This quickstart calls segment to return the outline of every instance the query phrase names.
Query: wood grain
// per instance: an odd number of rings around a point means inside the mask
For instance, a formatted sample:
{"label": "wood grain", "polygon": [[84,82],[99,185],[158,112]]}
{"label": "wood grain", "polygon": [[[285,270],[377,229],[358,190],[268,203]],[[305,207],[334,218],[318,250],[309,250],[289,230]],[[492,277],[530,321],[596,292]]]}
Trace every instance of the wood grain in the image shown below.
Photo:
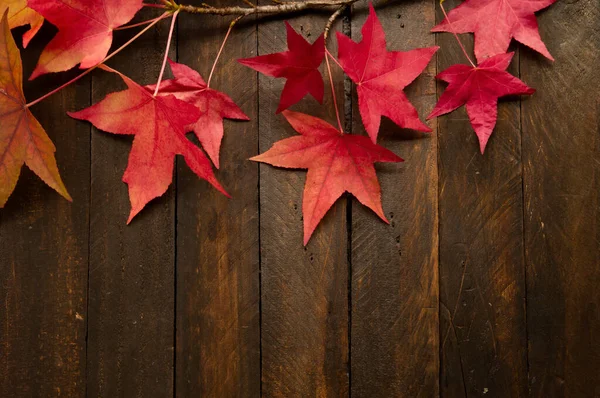
{"label": "wood grain", "polygon": [[[477,138],[463,107],[439,119],[440,161],[440,289],[441,395],[451,397],[481,396],[485,393],[499,397],[527,395],[527,366],[525,308],[525,275],[523,249],[523,221],[520,119],[520,103],[518,97],[499,101],[497,123],[484,155],[480,154]],[[441,48],[438,59],[438,73],[454,64],[467,62],[455,38],[450,34],[437,34],[437,40]],[[472,54],[472,35],[460,35],[468,50]],[[518,53],[508,71],[518,76]],[[458,1],[446,1],[445,5],[448,11],[458,5]],[[447,86],[440,82],[438,88],[439,95]],[[438,10],[438,21],[443,20],[443,14]]]}
{"label": "wood grain", "polygon": [[[406,163],[377,166],[382,192],[383,207],[391,225],[384,224],[369,210],[356,201],[352,201],[352,276],[351,383],[353,396],[362,397],[420,396],[429,397],[436,396],[438,391],[438,268],[437,205],[437,141],[435,133],[425,134],[401,129],[384,118],[378,142],[404,159]],[[376,4],[377,13],[386,33],[388,50],[405,51],[418,47],[434,46],[434,36],[427,34],[435,19],[434,6],[430,1],[397,4]],[[435,63],[433,59],[425,73],[406,89],[408,96],[423,118],[435,104]],[[357,41],[361,38],[360,30],[367,16],[366,6],[356,6],[353,13],[352,30],[353,39]],[[365,134],[354,95],[353,134]],[[430,125],[435,129],[435,121]]]}
{"label": "wood grain", "polygon": [[[121,180],[133,140],[99,131],[66,116],[64,111],[79,110],[124,87],[118,76],[98,71],[31,109],[56,144],[59,169],[75,202],[66,202],[25,167],[14,194],[0,213],[0,397],[141,397],[310,397],[314,396],[421,397],[595,397],[600,396],[600,347],[596,341],[600,330],[600,96],[600,79],[595,69],[600,65],[600,5],[597,0],[562,0],[538,14],[541,35],[557,62],[551,63],[521,44],[509,70],[538,91],[533,96],[500,101],[498,123],[484,156],[479,154],[477,140],[463,108],[429,123],[438,134],[422,134],[400,129],[387,120],[382,125],[379,142],[406,160],[403,164],[377,165],[389,226],[347,195],[330,210],[305,249],[302,245],[302,196],[306,172],[279,169],[245,160],[295,133],[282,116],[275,113],[284,81],[259,75],[235,62],[237,58],[283,51],[287,48],[283,19],[264,17],[257,28],[251,16],[234,28],[211,85],[229,94],[253,120],[249,122],[226,121],[219,179],[234,198],[224,198],[179,161],[172,188],[126,226],[130,205],[126,186]],[[467,63],[451,33],[432,35],[428,30],[442,17],[437,0],[394,3],[382,1],[375,5],[392,51],[440,44],[437,60],[405,92],[425,118],[446,85],[434,82],[433,75],[454,63]],[[230,20],[203,16],[181,15],[171,56],[207,76]],[[166,20],[109,63],[140,83],[156,83],[170,23]],[[345,109],[347,130],[364,135],[355,97],[345,95],[341,71],[332,63],[340,109]],[[330,12],[285,17],[311,42],[319,36]],[[27,99],[34,99],[78,74],[79,70],[41,77],[25,85]],[[324,106],[307,97],[292,109],[335,121],[327,75]],[[25,75],[30,74],[42,49],[56,30],[47,24],[24,53]],[[359,1],[352,13],[351,34],[358,41],[367,3]],[[133,30],[116,33],[116,46],[133,36]],[[146,10],[135,21],[158,15],[159,10]],[[472,50],[471,35],[461,35],[468,51]],[[449,11],[459,0],[445,0]],[[240,4],[224,0],[210,5]]]}
{"label": "wood grain", "polygon": [[[236,59],[245,57],[256,52],[256,28],[251,17],[235,26],[227,42],[210,86],[229,95],[253,121],[247,122],[224,121],[225,135],[221,152],[221,168],[216,175],[231,195],[230,200],[200,179],[180,160],[178,169],[177,210],[177,286],[176,395],[188,397],[255,397],[260,395],[260,327],[258,191],[258,165],[247,160],[258,152],[257,77],[255,72],[237,63]],[[206,80],[232,17],[219,18],[182,15],[179,21],[179,61],[199,71]],[[224,1],[213,6],[232,4]]]}
{"label": "wood grain", "polygon": [[[306,172],[280,169],[260,164],[260,180],[262,307],[262,393],[270,397],[315,396],[343,396],[348,394],[348,358],[347,255],[346,208],[344,199],[339,200],[328,213],[315,232],[306,248],[302,247],[302,195]],[[260,153],[266,151],[277,141],[297,134],[281,115],[275,115],[284,81],[259,75],[259,119]],[[285,27],[283,21],[263,22],[258,27],[258,51],[260,55],[287,50]],[[306,98],[292,109],[324,118],[332,123],[336,120],[326,75],[326,98],[322,107],[313,98]],[[314,16],[291,19],[292,26],[312,43],[321,34],[327,18]],[[337,98],[343,99],[343,80],[339,70],[334,68]]]}
{"label": "wood grain", "polygon": [[[125,397],[168,396],[173,393],[174,291],[174,208],[174,192],[172,188],[162,197],[149,204],[130,224],[126,225],[130,208],[127,187],[122,180],[133,138],[113,135],[94,129],[92,136],[92,158],[89,296],[88,379],[88,396]],[[158,76],[168,33],[169,21],[164,21],[108,63],[141,84],[155,84]],[[99,102],[108,93],[124,89],[124,84],[116,74],[99,72],[93,76],[93,103]],[[132,32],[120,32],[121,44]],[[149,17],[148,12],[139,18]]]}
{"label": "wood grain", "polygon": [[600,65],[600,4],[594,0],[556,2],[539,16],[541,34],[556,60],[553,64],[530,51],[525,51],[521,61],[522,79],[539,90],[534,96],[523,103],[523,140],[528,327],[529,333],[530,395],[536,397],[600,397],[600,346],[596,340],[600,330],[600,221],[600,81],[596,66]]}
{"label": "wood grain", "polygon": [[[90,80],[83,80],[32,108],[32,112],[42,125],[58,149],[56,155],[60,173],[74,201],[70,203],[61,197],[24,166],[16,190],[0,213],[0,331],[0,397],[55,396],[82,397],[85,393],[85,371],[86,303],[88,244],[89,159],[90,127],[76,122],[66,115],[66,111],[89,104]],[[30,100],[37,98],[73,77],[72,73],[60,77],[44,76],[24,85],[26,98]],[[24,53],[24,75],[26,80],[31,73],[47,38],[54,33],[53,28],[45,27]],[[15,30],[15,40],[19,43],[23,29]]]}

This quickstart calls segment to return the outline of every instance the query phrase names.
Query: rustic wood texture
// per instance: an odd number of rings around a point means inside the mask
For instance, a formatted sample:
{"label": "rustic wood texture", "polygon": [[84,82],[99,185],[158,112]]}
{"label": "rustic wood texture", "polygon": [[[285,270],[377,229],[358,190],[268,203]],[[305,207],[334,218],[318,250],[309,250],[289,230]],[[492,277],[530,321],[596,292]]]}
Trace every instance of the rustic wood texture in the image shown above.
{"label": "rustic wood texture", "polygon": [[[362,397],[422,396],[427,398],[438,394],[438,322],[437,145],[436,134],[418,133],[401,129],[384,118],[380,131],[379,143],[403,158],[405,163],[376,166],[382,189],[383,207],[391,225],[385,224],[369,210],[356,201],[352,202],[351,256],[352,269],[351,383],[353,396]],[[413,48],[434,46],[435,37],[427,32],[435,21],[435,9],[431,1],[396,4],[375,3],[379,18],[385,30],[388,50],[407,51]],[[409,98],[423,116],[433,108],[436,100],[435,84],[432,79],[435,74],[435,57],[422,75],[405,90]],[[365,5],[354,7],[352,26],[352,38],[357,42],[361,37],[360,30],[368,13]],[[358,102],[354,95],[353,134],[365,134],[357,106]],[[435,129],[435,120],[429,124]]]}
{"label": "rustic wood texture", "polygon": [[[176,392],[178,396],[235,397],[255,397],[260,395],[259,252],[258,205],[258,165],[246,160],[256,154],[258,146],[257,95],[257,76],[255,72],[239,64],[235,60],[257,51],[256,28],[250,18],[235,27],[227,42],[212,80],[211,87],[230,95],[246,114],[254,119],[248,122],[225,121],[225,133],[217,176],[231,195],[229,199],[198,178],[183,161],[179,162],[177,193],[177,280]],[[179,21],[179,61],[198,70],[206,80],[232,17],[212,18],[200,27],[193,16],[183,15]],[[223,1],[212,6],[225,5],[234,3]]]}
{"label": "rustic wood texture", "polygon": [[[90,238],[87,383],[89,396],[124,397],[169,396],[173,392],[174,324],[174,256],[175,252],[174,193],[173,187],[162,197],[154,201],[128,225],[126,224],[130,209],[127,187],[122,181],[133,137],[122,137],[93,129],[91,145],[92,161],[90,214],[91,222]],[[161,65],[170,21],[165,20],[112,60],[108,65],[119,65],[119,70],[141,84],[155,84]],[[103,99],[107,93],[124,89],[124,84],[118,75],[99,71],[92,78],[92,95],[94,104]],[[123,39],[131,36],[131,32],[118,36]],[[171,56],[175,56],[176,42]],[[141,16],[148,18],[152,12]]]}
{"label": "rustic wood texture", "polygon": [[[261,256],[262,366],[262,391],[265,396],[285,397],[316,396],[342,396],[348,393],[348,330],[347,283],[348,277],[347,254],[346,207],[343,199],[333,206],[313,235],[308,245],[302,248],[302,196],[306,172],[278,169],[265,165],[260,165]],[[275,115],[284,81],[260,75],[259,80],[259,121],[260,153],[264,152],[277,141],[297,134],[281,115]],[[285,29],[282,20],[260,24],[258,28],[258,54],[264,54],[283,51],[287,48]],[[325,88],[326,98],[322,107],[313,98],[306,98],[292,109],[324,118],[331,123],[336,123],[328,80],[325,70]],[[292,26],[312,43],[321,34],[327,18],[311,16],[292,20]],[[343,100],[343,80],[339,69],[332,65],[338,100]]]}
{"label": "rustic wood texture", "polygon": [[525,238],[527,273],[527,310],[529,341],[529,386],[532,397],[600,397],[600,346],[597,340],[600,329],[600,218],[600,80],[597,70],[600,61],[600,2],[593,0],[558,2],[539,17],[541,31],[556,62],[550,63],[530,51],[523,51],[521,70],[523,79],[538,89],[536,95],[522,104],[525,214]]}
{"label": "rustic wood texture", "polygon": [[[441,395],[451,397],[481,396],[485,393],[500,397],[527,396],[527,368],[525,302],[525,273],[523,249],[523,213],[520,117],[520,99],[516,97],[499,101],[497,124],[484,155],[480,154],[478,141],[464,108],[439,118],[439,155],[440,178],[439,184],[440,250],[440,319]],[[441,49],[438,53],[438,73],[456,63],[468,64],[453,34],[447,33],[436,36]],[[473,35],[460,35],[468,51],[472,55]],[[519,55],[517,53],[508,72],[518,76]],[[448,11],[460,2],[448,0],[444,4]],[[447,85],[438,83],[438,96]],[[443,19],[442,11],[438,10],[438,22]]]}
{"label": "rustic wood texture", "polygon": [[[0,214],[0,397],[350,397],[600,397],[600,296],[597,292],[600,281],[600,79],[595,69],[600,63],[600,5],[597,0],[562,0],[538,14],[541,35],[557,62],[551,63],[524,46],[512,43],[517,53],[509,70],[538,91],[533,96],[500,100],[498,124],[484,155],[479,154],[477,140],[463,108],[431,122],[432,135],[403,130],[384,119],[379,142],[406,160],[403,164],[377,165],[388,226],[349,195],[338,201],[319,225],[307,247],[302,246],[302,197],[306,172],[260,165],[245,160],[296,133],[276,110],[284,80],[266,77],[238,64],[235,59],[286,50],[285,18],[312,43],[319,36],[332,10],[280,17],[247,17],[233,29],[210,86],[231,96],[252,120],[248,122],[226,121],[219,179],[234,198],[228,200],[178,161],[172,186],[165,196],[152,202],[127,226],[130,205],[126,186],[121,180],[133,139],[107,134],[66,116],[65,111],[81,109],[124,87],[118,76],[100,71],[31,108],[56,144],[58,164],[74,202],[66,202],[25,167],[16,190]],[[442,46],[423,75],[405,90],[424,119],[445,87],[432,77],[453,63],[467,63],[453,35],[428,33],[442,15],[437,1],[375,2],[376,11],[385,29],[389,51],[436,45]],[[170,55],[207,77],[231,18],[182,15],[179,20]],[[156,83],[171,21],[166,20],[109,63],[143,85]],[[335,63],[331,64],[344,127],[354,134],[364,134],[355,94]],[[325,64],[325,100],[322,106],[309,96],[292,108],[336,123]],[[34,99],[79,73],[78,69],[25,82],[27,98]],[[25,75],[31,73],[39,53],[56,30],[48,24],[24,53]],[[358,40],[368,5],[358,1],[349,18],[334,25]],[[116,33],[116,46],[125,42],[137,29]],[[209,6],[242,5],[239,0],[218,0]],[[161,12],[147,8],[135,21],[141,21]],[[472,51],[472,35],[460,35],[468,51]],[[460,1],[445,0],[448,11]],[[337,55],[334,36],[328,46]]]}
{"label": "rustic wood texture", "polygon": [[[86,303],[88,246],[89,157],[90,127],[76,122],[67,116],[65,112],[76,107],[89,105],[90,83],[89,78],[49,98],[44,104],[33,107],[32,111],[59,150],[56,155],[63,180],[75,203],[70,203],[46,186],[37,176],[24,166],[15,192],[0,215],[0,354],[0,397],[39,396],[61,396],[79,397],[85,395],[86,337]],[[24,85],[26,98],[30,100],[37,98],[73,77],[73,73],[56,78],[45,76]],[[30,75],[46,41],[38,37],[30,45],[23,61],[25,78]],[[40,33],[41,37],[53,34],[55,30],[46,26]],[[19,44],[21,29],[14,32]]]}

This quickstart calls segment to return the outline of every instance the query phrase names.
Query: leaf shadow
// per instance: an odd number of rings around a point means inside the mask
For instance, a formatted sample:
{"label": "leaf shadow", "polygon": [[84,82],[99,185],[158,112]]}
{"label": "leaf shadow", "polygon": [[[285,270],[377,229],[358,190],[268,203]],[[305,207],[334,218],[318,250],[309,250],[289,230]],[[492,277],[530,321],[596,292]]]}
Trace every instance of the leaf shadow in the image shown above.
{"label": "leaf shadow", "polygon": [[431,138],[432,132],[421,132],[410,129],[402,128],[398,126],[392,121],[386,117],[382,117],[378,138],[378,143],[382,145],[386,142],[409,141],[427,139]]}

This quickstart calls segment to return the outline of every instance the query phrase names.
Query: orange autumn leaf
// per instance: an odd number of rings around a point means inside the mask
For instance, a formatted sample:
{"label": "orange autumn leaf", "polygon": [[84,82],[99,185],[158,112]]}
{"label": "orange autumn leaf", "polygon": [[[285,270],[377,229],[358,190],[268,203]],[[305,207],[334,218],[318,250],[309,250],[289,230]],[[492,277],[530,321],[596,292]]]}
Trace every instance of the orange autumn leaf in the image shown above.
{"label": "orange autumn leaf", "polygon": [[23,46],[26,47],[43,25],[44,19],[39,13],[28,7],[27,0],[2,0],[2,4],[0,4],[0,15],[3,15],[8,8],[8,22],[10,29],[26,25],[30,25],[30,30],[29,30],[23,34]]}
{"label": "orange autumn leaf", "polygon": [[54,155],[55,147],[45,131],[26,106],[26,102],[22,87],[22,65],[19,52],[11,33],[8,21],[8,11],[5,11],[0,26],[0,207],[3,207],[16,185],[23,163],[33,171],[47,184],[67,199],[71,199],[60,177]]}

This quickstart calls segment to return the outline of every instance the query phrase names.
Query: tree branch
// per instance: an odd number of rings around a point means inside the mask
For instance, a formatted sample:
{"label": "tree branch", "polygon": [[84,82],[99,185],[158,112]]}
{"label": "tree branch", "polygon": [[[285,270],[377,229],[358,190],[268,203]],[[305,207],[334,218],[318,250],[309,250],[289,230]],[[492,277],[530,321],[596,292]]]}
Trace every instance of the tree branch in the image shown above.
{"label": "tree branch", "polygon": [[245,16],[255,14],[279,14],[307,10],[320,9],[330,7],[345,7],[359,0],[307,0],[305,1],[291,1],[273,5],[262,5],[254,7],[241,7],[237,6],[227,7],[214,7],[183,5],[179,5],[174,3],[166,8],[194,14],[230,15],[240,15]]}
{"label": "tree branch", "polygon": [[348,6],[348,4],[343,4],[345,5],[340,6],[331,16],[328,20],[324,30],[324,38],[326,42],[328,37],[331,28],[332,28],[333,24],[337,18],[341,15]]}

